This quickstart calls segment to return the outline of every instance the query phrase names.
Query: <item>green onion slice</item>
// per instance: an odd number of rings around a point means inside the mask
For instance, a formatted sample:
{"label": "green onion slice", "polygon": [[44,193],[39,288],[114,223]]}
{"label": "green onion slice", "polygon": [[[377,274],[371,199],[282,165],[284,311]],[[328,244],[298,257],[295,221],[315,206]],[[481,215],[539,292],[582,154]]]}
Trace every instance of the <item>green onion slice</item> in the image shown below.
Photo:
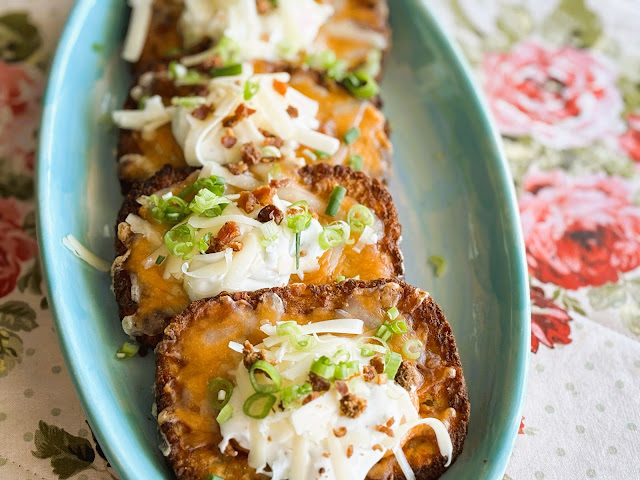
{"label": "green onion slice", "polygon": [[346,280],[346,277],[343,275],[338,275],[338,277],[336,277],[336,282],[339,283],[340,283]]}
{"label": "green onion slice", "polygon": [[346,188],[340,185],[336,185],[333,190],[325,212],[325,214],[332,217],[336,215],[345,196],[346,192]]}
{"label": "green onion slice", "polygon": [[276,335],[280,336],[284,336],[297,335],[301,333],[300,329],[296,321],[286,321],[281,323],[276,326]]}
{"label": "green onion slice", "polygon": [[156,265],[160,265],[164,261],[166,257],[162,255],[159,255],[156,260],[155,263]]}
{"label": "green onion slice", "polygon": [[392,337],[393,333],[388,324],[384,323],[378,327],[378,328],[375,334],[375,336],[381,339],[386,342],[387,341]]}
{"label": "green onion slice", "polygon": [[204,214],[208,217],[218,217],[230,202],[226,197],[217,195],[207,188],[202,188],[196,195],[193,200],[189,204],[189,208],[196,214]]}
{"label": "green onion slice", "polygon": [[434,268],[434,272],[437,278],[445,273],[447,267],[446,260],[441,256],[434,255],[429,257],[428,261]]}
{"label": "green onion slice", "polygon": [[399,314],[399,311],[396,306],[389,308],[386,313],[387,313],[388,318],[391,320],[395,320],[396,318]]}
{"label": "green onion slice", "polygon": [[116,357],[120,359],[130,358],[136,355],[140,348],[138,344],[128,342],[124,342],[121,346],[116,353]]}
{"label": "green onion slice", "polygon": [[379,86],[372,76],[363,71],[357,71],[355,72],[351,72],[346,75],[343,81],[344,85],[351,94],[360,99],[368,99],[377,95],[380,90]]}
{"label": "green onion slice", "polygon": [[220,426],[223,424],[231,418],[233,414],[233,409],[232,405],[226,404],[220,411],[216,418],[216,420]]}
{"label": "green onion slice", "polygon": [[359,154],[353,154],[349,156],[348,161],[348,165],[356,171],[361,171],[363,167],[364,160],[362,156]]}
{"label": "green onion slice", "polygon": [[[376,353],[380,353],[385,354],[389,351],[389,347],[385,341],[378,337],[361,337],[357,342],[357,348],[359,348],[362,356],[367,357],[373,356]],[[380,344],[372,343],[366,343],[370,340]]]}
{"label": "green onion slice", "polygon": [[358,232],[362,232],[366,226],[371,226],[374,222],[374,217],[370,209],[365,206],[361,204],[357,204],[351,207],[347,215],[347,221],[352,231]]}
{"label": "green onion slice", "polygon": [[320,376],[328,380],[332,380],[334,377],[336,367],[334,363],[328,357],[323,355],[319,358],[313,361],[311,365],[310,371],[315,374]]}
{"label": "green onion slice", "polygon": [[164,242],[170,253],[173,255],[183,258],[189,254],[193,250],[195,243],[194,239],[195,237],[195,230],[191,225],[187,224],[181,224],[183,225],[177,226],[166,232],[164,238]]}
{"label": "green onion slice", "polygon": [[147,206],[150,210],[151,216],[154,220],[160,223],[172,224],[176,224],[183,220],[189,213],[189,208],[186,202],[181,197],[172,196],[165,199],[156,195],[151,195],[147,201]]}
{"label": "green onion slice", "polygon": [[197,246],[200,253],[205,254],[209,248],[210,244],[210,240],[212,236],[212,232],[207,232],[198,242]]}
{"label": "green onion slice", "polygon": [[394,379],[400,365],[402,361],[402,356],[395,352],[390,352],[386,364],[384,372],[389,379]]}
{"label": "green onion slice", "polygon": [[302,398],[308,395],[312,392],[312,388],[310,383],[306,382],[301,385],[292,385],[284,389],[280,393],[280,397],[281,401],[285,404],[289,404]]}
{"label": "green onion slice", "polygon": [[360,130],[356,127],[351,127],[345,134],[343,138],[344,138],[345,143],[348,145],[352,144],[360,135]]}
{"label": "green onion slice", "polygon": [[326,159],[330,157],[331,156],[329,153],[319,150],[313,150],[313,154],[315,154],[318,159]]}
{"label": "green onion slice", "polygon": [[219,475],[211,474],[204,480],[224,480],[223,477],[217,476]]}
{"label": "green onion slice", "polygon": [[243,405],[243,412],[249,417],[257,419],[262,419],[266,417],[276,401],[276,397],[269,393],[258,392],[247,398]]}
{"label": "green onion slice", "polygon": [[406,322],[403,318],[399,318],[399,319],[394,320],[389,326],[391,330],[394,334],[402,334],[407,333],[408,329],[408,326]]}
{"label": "green onion slice", "polygon": [[265,158],[280,158],[282,155],[281,151],[276,147],[272,145],[268,145],[261,148],[261,156]]}
{"label": "green onion slice", "polygon": [[[350,357],[350,353],[347,351],[341,348],[340,348],[333,354],[332,359],[338,362],[345,362],[349,361]],[[344,360],[341,358],[345,357]]]}
{"label": "green onion slice", "polygon": [[320,247],[324,250],[345,244],[349,240],[350,234],[350,227],[345,221],[337,221],[323,228],[323,230],[320,234],[318,239]]}
{"label": "green onion slice", "polygon": [[210,70],[210,76],[214,78],[224,76],[231,76],[240,75],[242,72],[242,64],[236,63],[237,64],[232,64],[218,68],[214,68]]}
{"label": "green onion slice", "polygon": [[259,88],[259,82],[253,79],[249,79],[245,82],[244,91],[244,99],[248,101],[249,100],[258,92]]}
{"label": "green onion slice", "polygon": [[197,180],[192,184],[188,186],[177,195],[181,198],[184,199],[190,198],[191,195],[201,191],[201,189],[206,188],[214,194],[218,196],[223,196],[225,189],[225,182],[224,178],[216,176],[209,176],[211,177],[201,178]]}
{"label": "green onion slice", "polygon": [[172,105],[192,109],[202,105],[207,102],[205,97],[199,96],[187,96],[185,97],[172,97],[171,101]]}
{"label": "green onion slice", "polygon": [[340,362],[336,367],[335,372],[335,378],[341,380],[346,379],[359,372],[360,365],[358,361],[355,360],[351,361]]}
{"label": "green onion slice", "polygon": [[295,237],[295,253],[296,269],[299,269],[300,259],[300,252],[301,236],[301,232],[296,232]]}
{"label": "green onion slice", "polygon": [[[207,385],[207,395],[213,407],[219,410],[224,408],[230,400],[234,388],[231,382],[221,377],[217,377],[210,379]],[[224,398],[220,399],[220,392],[224,392]]]}
{"label": "green onion slice", "polygon": [[274,242],[277,238],[280,232],[280,228],[273,219],[267,222],[260,225],[260,230],[263,236],[263,240],[261,241],[261,245],[266,248]]}
{"label": "green onion slice", "polygon": [[313,349],[317,343],[317,341],[315,337],[311,335],[291,335],[289,338],[290,343],[296,350],[305,352]]}
{"label": "green onion slice", "polygon": [[[255,391],[259,393],[271,393],[280,390],[281,384],[281,376],[277,369],[270,363],[264,360],[256,360],[251,366],[249,370],[249,379]],[[271,379],[271,383],[259,383],[256,377],[256,370],[261,372]]]}
{"label": "green onion slice", "polygon": [[298,233],[308,229],[311,224],[312,216],[309,210],[307,202],[303,200],[294,203],[289,206],[287,210],[287,225],[293,232]]}
{"label": "green onion slice", "polygon": [[421,341],[417,339],[410,339],[405,342],[402,348],[402,355],[406,358],[414,360],[420,358],[421,352],[423,345]]}

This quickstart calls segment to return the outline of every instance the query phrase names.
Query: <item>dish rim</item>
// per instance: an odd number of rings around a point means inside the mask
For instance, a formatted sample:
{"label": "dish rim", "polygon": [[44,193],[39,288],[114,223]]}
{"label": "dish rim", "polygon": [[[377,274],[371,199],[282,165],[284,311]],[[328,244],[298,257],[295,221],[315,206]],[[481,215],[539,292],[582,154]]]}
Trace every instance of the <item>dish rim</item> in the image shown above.
{"label": "dish rim", "polygon": [[[507,205],[503,205],[505,227],[510,229],[513,241],[507,244],[512,261],[509,268],[517,284],[517,291],[512,294],[510,312],[520,312],[516,335],[520,347],[517,352],[514,384],[516,388],[509,406],[507,427],[501,436],[503,440],[498,451],[486,472],[488,478],[501,479],[504,473],[518,432],[525,398],[529,364],[530,328],[530,309],[529,290],[524,243],[518,212],[518,204],[512,179],[499,134],[483,97],[474,81],[475,76],[460,50],[446,35],[439,21],[430,11],[424,0],[412,0],[434,28],[433,35],[438,39],[438,45],[452,61],[452,69],[460,72],[459,79],[470,95],[469,101],[487,134],[486,141],[490,143],[497,156],[492,162],[493,173],[504,190]],[[49,303],[58,334],[58,341],[73,383],[92,429],[111,464],[122,479],[130,478],[132,461],[120,445],[114,431],[102,423],[98,404],[92,401],[91,388],[80,381],[82,367],[72,359],[78,355],[72,332],[68,332],[56,298],[49,295]],[[52,259],[60,250],[55,248],[50,235],[53,219],[49,218],[40,200],[50,198],[51,193],[47,181],[56,140],[52,135],[56,118],[56,107],[43,108],[36,176],[36,204],[37,232],[42,267],[47,291],[52,292],[54,264]],[[49,74],[43,105],[55,105],[57,95],[63,87],[68,68],[72,61],[72,54],[84,20],[93,8],[95,0],[78,0],[71,12],[59,41]]]}

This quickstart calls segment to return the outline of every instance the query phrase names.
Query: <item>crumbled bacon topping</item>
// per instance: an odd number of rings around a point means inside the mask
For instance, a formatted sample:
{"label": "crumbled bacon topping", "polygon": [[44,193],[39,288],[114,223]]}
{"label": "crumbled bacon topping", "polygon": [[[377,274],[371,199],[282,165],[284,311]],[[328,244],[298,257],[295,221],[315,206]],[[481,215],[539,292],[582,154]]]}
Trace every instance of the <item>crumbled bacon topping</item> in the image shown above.
{"label": "crumbled bacon topping", "polygon": [[258,202],[256,198],[252,192],[243,191],[241,192],[237,202],[239,208],[243,209],[247,213],[251,213],[255,208]]}
{"label": "crumbled bacon topping", "polygon": [[206,253],[213,253],[222,251],[229,247],[234,251],[240,251],[242,248],[242,243],[233,240],[242,234],[236,222],[231,221],[225,223],[218,232],[216,237],[212,240]]}
{"label": "crumbled bacon topping", "polygon": [[244,162],[249,165],[255,165],[261,161],[261,155],[259,150],[255,146],[252,142],[246,142],[241,147],[241,155]]}
{"label": "crumbled bacon topping", "polygon": [[357,418],[363,413],[367,406],[367,402],[366,399],[361,398],[352,393],[348,393],[340,399],[340,408],[341,414],[350,418]]}
{"label": "crumbled bacon topping", "polygon": [[266,350],[262,349],[257,351],[252,344],[248,340],[243,343],[243,362],[244,366],[248,369],[258,360],[267,360]]}
{"label": "crumbled bacon topping", "polygon": [[333,433],[335,437],[340,438],[346,435],[347,431],[346,427],[343,426],[336,429],[336,428],[333,429]]}
{"label": "crumbled bacon topping", "polygon": [[191,115],[195,118],[199,120],[205,120],[209,115],[212,111],[212,108],[208,105],[204,104],[196,108],[191,112]]}
{"label": "crumbled bacon topping", "polygon": [[284,217],[284,215],[282,211],[274,205],[270,204],[262,208],[257,216],[257,220],[263,223],[268,222],[272,220],[278,225],[280,225]]}

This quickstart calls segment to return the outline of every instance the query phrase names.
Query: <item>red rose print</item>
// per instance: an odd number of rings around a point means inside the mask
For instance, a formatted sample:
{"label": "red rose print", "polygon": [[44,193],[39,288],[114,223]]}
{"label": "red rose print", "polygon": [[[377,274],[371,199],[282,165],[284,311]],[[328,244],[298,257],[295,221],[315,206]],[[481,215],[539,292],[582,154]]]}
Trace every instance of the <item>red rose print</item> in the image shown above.
{"label": "red rose print", "polygon": [[619,138],[620,145],[628,155],[631,158],[636,161],[640,161],[640,115],[630,114],[627,118],[628,130]]}
{"label": "red rose print", "polygon": [[530,295],[531,299],[531,327],[532,331],[531,340],[531,349],[532,353],[537,353],[540,342],[551,349],[556,343],[563,344],[567,344],[571,343],[569,322],[571,318],[568,313],[550,300],[544,297],[544,293],[541,288],[532,286]]}
{"label": "red rose print", "polygon": [[570,179],[559,171],[543,173],[531,173],[524,180],[525,193],[520,199],[520,211],[530,274],[541,281],[553,283],[567,289],[575,289],[586,286],[597,286],[617,281],[620,273],[631,271],[640,265],[640,208],[631,203],[627,185],[619,178],[596,175]]}
{"label": "red rose print", "polygon": [[33,169],[33,155],[36,145],[36,130],[39,124],[40,114],[39,98],[41,97],[44,84],[42,76],[38,70],[31,67],[8,64],[0,61],[0,158],[21,158],[27,168]]}
{"label": "red rose print", "polygon": [[17,279],[20,273],[21,262],[28,260],[36,254],[37,250],[36,242],[21,230],[21,225],[23,218],[18,203],[12,199],[4,199],[0,198],[0,297],[7,296],[15,287]]}
{"label": "red rose print", "polygon": [[563,149],[585,146],[597,139],[612,133],[618,133],[623,125],[619,117],[623,107],[622,97],[615,85],[617,75],[614,68],[608,62],[585,51],[567,47],[556,49],[546,49],[532,42],[517,44],[509,53],[488,54],[483,61],[483,85],[491,109],[501,132],[506,135],[519,136],[530,135],[543,144],[556,149]]}
{"label": "red rose print", "polygon": [[522,417],[519,429],[518,434],[524,434],[524,423],[525,417]]}

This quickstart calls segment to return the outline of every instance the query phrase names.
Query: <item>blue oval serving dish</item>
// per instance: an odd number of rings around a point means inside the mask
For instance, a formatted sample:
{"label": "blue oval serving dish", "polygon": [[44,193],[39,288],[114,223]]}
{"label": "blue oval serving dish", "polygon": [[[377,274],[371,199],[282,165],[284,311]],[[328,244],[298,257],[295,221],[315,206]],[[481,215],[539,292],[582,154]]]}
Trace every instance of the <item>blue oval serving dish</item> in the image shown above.
{"label": "blue oval serving dish", "polygon": [[[461,58],[421,1],[390,2],[394,42],[382,90],[396,150],[392,188],[403,227],[403,246],[408,282],[431,292],[445,311],[455,333],[472,402],[471,422],[463,453],[442,479],[501,479],[517,433],[524,396],[530,339],[529,298],[523,245],[510,175],[499,145],[500,141]],[[38,171],[38,207],[39,235],[44,269],[62,351],[93,431],[121,480],[172,478],[156,443],[156,424],[151,414],[154,356],[118,361],[114,354],[125,339],[119,323],[108,274],[94,270],[62,246],[62,238],[71,233],[105,260],[114,258],[113,227],[121,199],[115,169],[116,132],[109,127],[108,112],[121,105],[129,85],[128,67],[118,58],[128,16],[125,3],[120,0],[79,0],[74,8],[57,51],[44,104]],[[427,261],[432,254],[445,258],[448,269],[437,279]]]}

